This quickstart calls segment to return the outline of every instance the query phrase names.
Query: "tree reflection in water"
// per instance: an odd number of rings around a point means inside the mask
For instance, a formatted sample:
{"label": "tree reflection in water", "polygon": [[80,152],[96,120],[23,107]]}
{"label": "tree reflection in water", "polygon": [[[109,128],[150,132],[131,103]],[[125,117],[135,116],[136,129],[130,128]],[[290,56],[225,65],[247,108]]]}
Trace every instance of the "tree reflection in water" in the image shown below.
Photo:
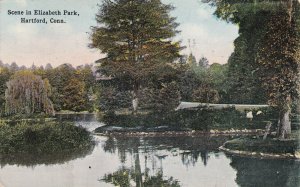
{"label": "tree reflection in water", "polygon": [[128,169],[127,170],[124,166],[123,168],[121,168],[117,171],[111,174],[105,175],[103,181],[108,182],[106,183],[111,183],[116,186],[126,187],[133,186],[140,187],[145,186],[150,186],[155,187],[159,186],[170,187],[180,187],[180,186],[179,182],[175,180],[171,177],[168,179],[164,179],[163,174],[159,172],[155,175],[154,176],[150,176],[146,173],[140,173],[134,170]]}
{"label": "tree reflection in water", "polygon": [[7,165],[12,165],[23,166],[32,167],[43,164],[45,165],[60,164],[79,158],[83,158],[91,154],[95,146],[94,144],[90,144],[90,145],[76,149],[72,150],[63,150],[59,152],[54,152],[50,154],[38,153],[16,154],[4,155],[0,155],[0,164],[1,168],[2,168]]}
{"label": "tree reflection in water", "polygon": [[[208,152],[217,151],[218,147],[222,145],[229,137],[218,137],[202,136],[200,137],[145,137],[141,138],[135,137],[109,137],[103,145],[103,150],[109,153],[118,154],[119,159],[123,165],[115,172],[106,174],[101,180],[108,183],[111,183],[117,186],[169,186],[180,186],[178,181],[170,177],[163,176],[163,160],[170,156],[181,158],[183,164],[187,167],[195,166],[198,162],[200,157],[204,165],[206,165],[209,157]],[[124,164],[127,160],[131,160],[131,167],[125,167]]]}
{"label": "tree reflection in water", "polygon": [[293,187],[300,186],[300,162],[292,160],[274,160],[264,159],[248,158],[232,156],[231,159],[231,165],[237,172],[236,181],[239,186],[244,187],[262,186],[267,187]]}

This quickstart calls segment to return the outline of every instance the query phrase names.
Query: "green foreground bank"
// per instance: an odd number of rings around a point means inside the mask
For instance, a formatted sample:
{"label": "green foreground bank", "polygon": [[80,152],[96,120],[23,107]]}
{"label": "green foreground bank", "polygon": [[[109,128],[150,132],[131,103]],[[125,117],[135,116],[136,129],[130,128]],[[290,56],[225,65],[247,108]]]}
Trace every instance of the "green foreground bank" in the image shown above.
{"label": "green foreground bank", "polygon": [[55,161],[55,155],[66,154],[66,160],[68,160],[68,152],[77,152],[78,154],[82,154],[88,152],[94,145],[93,138],[89,132],[82,127],[78,127],[71,123],[64,123],[53,121],[42,123],[35,122],[21,121],[14,123],[10,123],[2,121],[0,124],[0,160],[7,162],[13,162],[13,157],[22,157],[28,160],[34,155],[35,159],[37,154],[40,156],[38,160],[44,160],[42,159],[51,155]]}

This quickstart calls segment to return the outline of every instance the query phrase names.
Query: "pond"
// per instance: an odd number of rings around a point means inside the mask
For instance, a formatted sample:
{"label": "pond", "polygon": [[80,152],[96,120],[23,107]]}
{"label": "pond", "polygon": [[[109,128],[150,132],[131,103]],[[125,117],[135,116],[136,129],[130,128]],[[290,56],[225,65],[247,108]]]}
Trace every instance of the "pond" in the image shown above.
{"label": "pond", "polygon": [[[93,150],[87,151],[83,153],[73,153],[72,157],[65,158],[65,155],[57,155],[55,159],[45,157],[43,161],[38,158],[23,159],[18,157],[12,158],[8,161],[1,157],[0,182],[0,186],[11,187],[41,187],[94,187],[117,186],[185,186],[193,187],[202,186],[210,187],[237,186],[263,186],[265,187],[300,186],[300,162],[289,160],[274,160],[245,158],[228,155],[218,150],[219,146],[232,137],[216,136],[186,137],[117,137],[95,136],[96,145]],[[77,124],[85,127],[90,131],[104,124],[96,122],[96,118],[92,115],[88,116],[77,115],[79,116],[61,116],[60,120],[78,120]],[[35,163],[34,160],[40,160]]]}

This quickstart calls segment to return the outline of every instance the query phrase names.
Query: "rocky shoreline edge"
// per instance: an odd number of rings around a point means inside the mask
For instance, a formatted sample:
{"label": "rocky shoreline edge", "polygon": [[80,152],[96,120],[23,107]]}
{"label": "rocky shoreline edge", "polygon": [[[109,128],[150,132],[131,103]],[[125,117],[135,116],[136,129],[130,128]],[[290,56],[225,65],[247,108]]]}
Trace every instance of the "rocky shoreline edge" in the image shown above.
{"label": "rocky shoreline edge", "polygon": [[287,153],[271,153],[253,152],[249,151],[233,150],[229,149],[224,147],[224,145],[220,147],[219,146],[219,150],[223,151],[226,153],[239,156],[249,157],[260,158],[277,159],[296,159],[296,160],[300,159],[300,152],[295,152],[295,154]]}
{"label": "rocky shoreline edge", "polygon": [[173,130],[165,131],[122,131],[116,130],[118,131],[112,130],[104,130],[100,132],[94,131],[93,133],[94,135],[111,136],[116,136],[137,137],[159,137],[164,136],[168,137],[173,136],[201,136],[205,135],[216,136],[227,136],[248,135],[260,135],[264,133],[264,130],[260,129],[246,129],[238,130],[232,129],[230,130],[226,130],[222,131],[216,130],[205,131],[191,130],[187,130],[177,131]]}

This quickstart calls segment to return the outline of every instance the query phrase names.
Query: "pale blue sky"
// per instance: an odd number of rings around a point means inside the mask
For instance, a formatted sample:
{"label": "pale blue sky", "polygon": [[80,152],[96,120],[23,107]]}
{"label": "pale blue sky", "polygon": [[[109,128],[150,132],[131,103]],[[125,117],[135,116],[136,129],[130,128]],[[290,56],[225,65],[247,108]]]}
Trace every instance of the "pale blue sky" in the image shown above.
{"label": "pale blue sky", "polygon": [[[91,63],[103,56],[98,50],[87,48],[89,41],[87,32],[90,32],[90,26],[96,25],[95,16],[98,9],[97,4],[101,4],[101,0],[4,0],[0,1],[0,59],[5,63],[17,62],[18,64],[29,66],[33,64],[38,65],[44,65],[51,62],[54,66],[65,63],[70,63],[76,65]],[[182,44],[188,48],[181,52],[186,54],[193,52],[198,59],[202,56],[206,56],[210,62],[225,63],[233,50],[233,41],[238,35],[238,27],[217,19],[212,14],[213,8],[205,4],[200,3],[200,0],[162,0],[162,2],[173,4],[176,8],[172,13],[180,24],[179,29],[181,32],[175,39],[182,40]],[[64,18],[67,24],[21,24],[20,20],[22,16],[9,16],[7,12],[9,10],[33,10],[37,9],[48,10],[74,10],[78,12],[80,16],[46,16],[46,18],[54,17],[55,18]],[[39,16],[27,16],[27,18],[39,18]],[[189,48],[188,42],[189,38],[191,40]]]}

